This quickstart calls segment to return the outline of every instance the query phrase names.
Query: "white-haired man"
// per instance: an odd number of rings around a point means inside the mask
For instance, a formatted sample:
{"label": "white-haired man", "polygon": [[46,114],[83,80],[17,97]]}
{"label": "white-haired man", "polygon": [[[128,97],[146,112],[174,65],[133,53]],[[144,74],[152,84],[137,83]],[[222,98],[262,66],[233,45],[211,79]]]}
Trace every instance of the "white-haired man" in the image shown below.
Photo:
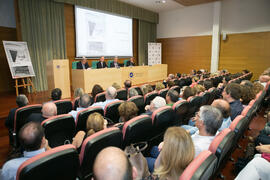
{"label": "white-haired man", "polygon": [[98,102],[93,104],[92,106],[100,106],[104,109],[107,104],[118,100],[120,99],[116,99],[117,93],[116,89],[113,87],[111,86],[107,88],[105,96],[106,98],[107,99],[103,102]]}

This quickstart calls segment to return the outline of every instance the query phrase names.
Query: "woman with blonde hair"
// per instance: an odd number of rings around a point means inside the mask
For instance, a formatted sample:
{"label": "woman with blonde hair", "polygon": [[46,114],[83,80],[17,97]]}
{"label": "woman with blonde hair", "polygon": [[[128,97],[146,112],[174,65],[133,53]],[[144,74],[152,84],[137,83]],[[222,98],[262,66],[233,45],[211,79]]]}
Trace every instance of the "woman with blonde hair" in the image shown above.
{"label": "woman with blonde hair", "polygon": [[104,129],[107,128],[107,122],[103,117],[102,115],[96,112],[89,115],[87,120],[86,123],[86,132],[82,131],[79,131],[73,139],[73,141],[72,143],[77,149],[81,147],[83,140],[95,133]]}
{"label": "woman with blonde hair", "polygon": [[205,91],[205,87],[201,85],[197,84],[193,87],[193,88],[196,95],[199,95],[200,93]]}
{"label": "woman with blonde hair", "polygon": [[162,147],[159,147],[160,153],[157,158],[155,162],[155,166],[153,174],[154,179],[158,179],[163,180],[163,179],[172,180],[178,180],[180,176],[185,169],[191,162],[193,159],[195,155],[195,151],[193,142],[191,138],[191,137],[186,130],[180,127],[171,127],[166,130],[166,132],[164,136],[164,142],[162,143]]}
{"label": "woman with blonde hair", "polygon": [[157,82],[155,86],[155,91],[158,92],[166,87],[164,85],[162,82]]}

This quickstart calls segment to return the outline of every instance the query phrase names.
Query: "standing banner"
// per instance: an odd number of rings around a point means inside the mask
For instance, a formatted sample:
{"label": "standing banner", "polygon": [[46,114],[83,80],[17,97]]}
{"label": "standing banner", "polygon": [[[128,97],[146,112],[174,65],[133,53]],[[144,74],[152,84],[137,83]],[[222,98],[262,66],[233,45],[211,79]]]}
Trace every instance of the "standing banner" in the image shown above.
{"label": "standing banner", "polygon": [[148,43],[148,65],[162,64],[160,63],[162,63],[161,58],[161,47],[162,47],[161,43]]}
{"label": "standing banner", "polygon": [[10,70],[13,79],[29,77],[31,77],[35,76],[30,56],[28,49],[27,43],[26,42],[12,41],[3,41],[3,43],[6,55]]}

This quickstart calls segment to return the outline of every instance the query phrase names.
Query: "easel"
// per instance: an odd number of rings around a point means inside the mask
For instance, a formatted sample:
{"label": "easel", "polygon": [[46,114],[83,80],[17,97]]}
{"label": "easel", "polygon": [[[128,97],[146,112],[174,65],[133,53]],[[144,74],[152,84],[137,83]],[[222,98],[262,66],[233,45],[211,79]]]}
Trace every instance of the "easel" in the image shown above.
{"label": "easel", "polygon": [[[19,87],[23,87],[25,88],[29,86],[31,87],[32,85],[32,90],[35,94],[36,92],[36,90],[33,83],[32,82],[31,77],[24,77],[22,78],[15,78],[15,83],[16,93],[17,97],[19,95],[19,91],[18,89]],[[18,84],[18,81],[21,80],[22,84]],[[26,84],[25,82],[25,78],[27,82]]]}

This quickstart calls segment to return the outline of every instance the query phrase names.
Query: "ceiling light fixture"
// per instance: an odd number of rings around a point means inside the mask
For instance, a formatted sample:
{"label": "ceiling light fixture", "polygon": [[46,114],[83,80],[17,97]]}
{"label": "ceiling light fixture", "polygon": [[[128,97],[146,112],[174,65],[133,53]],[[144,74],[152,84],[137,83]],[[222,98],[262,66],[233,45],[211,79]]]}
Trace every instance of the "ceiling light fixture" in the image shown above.
{"label": "ceiling light fixture", "polygon": [[154,2],[158,4],[162,3],[166,3],[166,0],[158,0]]}

